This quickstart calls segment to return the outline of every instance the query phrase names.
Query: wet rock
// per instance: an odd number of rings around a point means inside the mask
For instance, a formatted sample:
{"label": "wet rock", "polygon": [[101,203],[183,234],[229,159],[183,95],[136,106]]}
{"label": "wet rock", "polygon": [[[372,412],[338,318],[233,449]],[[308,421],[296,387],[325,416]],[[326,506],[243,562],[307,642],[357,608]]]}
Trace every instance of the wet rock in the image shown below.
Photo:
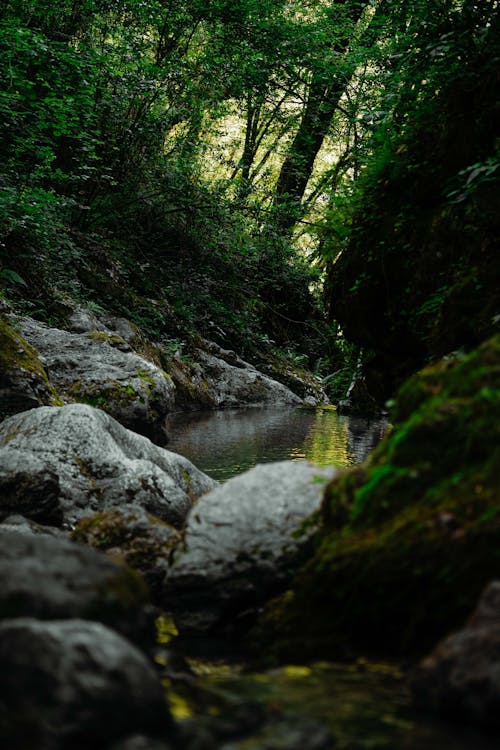
{"label": "wet rock", "polygon": [[166,608],[173,608],[180,630],[201,631],[215,627],[218,623],[260,603],[269,595],[287,583],[301,560],[312,530],[301,528],[305,518],[319,508],[325,485],[335,474],[335,469],[317,468],[305,462],[283,462],[258,466],[239,476],[235,477],[202,498],[189,515],[183,545],[174,555],[174,564],[167,577],[164,595]]}
{"label": "wet rock", "polygon": [[173,550],[181,540],[181,535],[175,528],[152,516],[139,506],[129,505],[106,512],[100,513],[80,521],[72,535],[73,539],[107,553],[109,557],[121,560],[141,575],[147,582],[154,600],[158,598],[170,561]]}
{"label": "wet rock", "polygon": [[134,732],[168,735],[171,731],[171,722],[160,681],[146,657],[126,640],[99,623],[76,620],[43,622],[29,618],[8,620],[0,624],[0,738],[3,746],[28,750],[54,750],[64,747],[81,750],[88,747],[103,748],[111,742]]}
{"label": "wet rock", "polygon": [[111,561],[97,551],[67,540],[43,534],[19,533],[0,523],[0,619],[19,617],[35,617],[41,619],[66,619],[77,618],[98,620],[112,627],[136,642],[149,642],[151,635],[151,621],[148,607],[149,595],[145,585],[132,571]]}
{"label": "wet rock", "polygon": [[[173,407],[175,387],[170,377],[156,365],[132,351],[130,345],[118,334],[106,329],[76,333],[48,327],[30,318],[23,318],[18,321],[24,337],[42,355],[51,382],[68,401],[84,402],[103,409],[128,428],[145,435],[158,444],[166,444],[167,438],[163,424],[166,415]],[[81,310],[73,325],[80,331],[93,323],[90,317],[88,321]]]}
{"label": "wet rock", "polygon": [[182,524],[194,498],[216,486],[215,482],[194,467],[187,459],[153,445],[149,440],[126,429],[106,413],[83,404],[75,404],[57,408],[43,407],[10,417],[0,425],[0,466],[7,465],[12,473],[19,472],[40,474],[41,466],[57,477],[59,484],[59,500],[66,527],[95,512],[132,502],[141,506],[161,519],[178,527]]}
{"label": "wet rock", "polygon": [[13,414],[43,405],[50,405],[59,403],[57,393],[49,382],[45,368],[39,354],[23,337],[19,331],[7,323],[5,319],[0,318],[0,421]]}
{"label": "wet rock", "polygon": [[246,738],[241,741],[226,743],[220,746],[220,750],[305,750],[332,750],[335,746],[335,741],[330,731],[322,724],[314,720],[302,717],[284,715],[279,719],[269,722],[263,731],[250,739]]}
{"label": "wet rock", "polygon": [[35,521],[57,526],[62,523],[63,515],[59,500],[60,490],[57,474],[34,456],[29,468],[24,466],[22,455],[13,451],[3,456],[0,463],[0,521],[12,514],[20,514]]}
{"label": "wet rock", "polygon": [[463,629],[443,640],[427,658],[423,660],[413,676],[411,684],[416,705],[426,710],[462,721],[466,721],[492,728],[500,729],[500,581],[493,581],[485,590],[474,613]]}

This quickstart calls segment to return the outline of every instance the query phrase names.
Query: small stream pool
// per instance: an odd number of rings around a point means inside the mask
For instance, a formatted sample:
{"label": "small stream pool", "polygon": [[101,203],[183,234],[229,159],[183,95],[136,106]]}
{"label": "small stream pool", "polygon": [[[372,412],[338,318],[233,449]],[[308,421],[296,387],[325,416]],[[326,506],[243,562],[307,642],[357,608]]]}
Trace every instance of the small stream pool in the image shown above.
{"label": "small stream pool", "polygon": [[368,419],[360,417],[339,415],[334,407],[323,406],[314,408],[257,408],[173,414],[167,419],[167,428],[170,438],[168,449],[186,456],[200,469],[217,480],[223,481],[250,468],[256,464],[288,459],[295,460],[306,459],[317,465],[331,465],[342,467],[357,463],[365,459],[382,437],[388,425],[387,419]]}

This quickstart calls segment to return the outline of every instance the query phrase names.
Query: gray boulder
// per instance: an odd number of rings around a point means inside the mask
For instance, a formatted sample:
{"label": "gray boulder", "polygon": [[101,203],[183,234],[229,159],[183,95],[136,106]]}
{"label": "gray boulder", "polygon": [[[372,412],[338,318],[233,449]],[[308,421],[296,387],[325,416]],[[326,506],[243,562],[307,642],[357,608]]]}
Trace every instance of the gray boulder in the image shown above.
{"label": "gray boulder", "polygon": [[146,657],[124,638],[98,623],[79,620],[41,622],[31,618],[7,620],[0,625],[0,743],[3,747],[36,750],[102,748],[112,742],[135,732],[169,736],[172,732],[172,722],[166,705],[161,682]]}
{"label": "gray boulder", "polygon": [[205,341],[201,347],[194,350],[189,360],[183,360],[180,355],[172,357],[167,366],[177,387],[177,404],[187,407],[197,404],[210,408],[224,408],[266,404],[281,405],[299,405],[303,400],[285,386],[264,374],[230,350],[223,349],[213,342]]}
{"label": "gray boulder", "polygon": [[130,570],[109,560],[106,556],[94,550],[67,540],[43,534],[19,533],[0,523],[0,618],[35,617],[41,619],[65,619],[78,618],[99,620],[139,643],[147,643],[150,639],[150,619],[148,607],[149,595],[144,583]]}
{"label": "gray boulder", "polygon": [[84,402],[103,409],[128,428],[145,435],[158,444],[165,444],[167,439],[163,424],[166,414],[173,408],[175,387],[170,376],[156,365],[132,351],[130,345],[121,336],[106,329],[76,333],[48,327],[30,318],[23,318],[18,321],[24,338],[41,354],[51,382],[66,401]]}
{"label": "gray boulder", "polygon": [[88,515],[127,503],[138,504],[157,517],[176,526],[181,526],[193,500],[203,493],[213,489],[216,483],[197,469],[187,459],[156,446],[147,439],[124,428],[110,416],[102,411],[83,404],[74,404],[61,407],[41,407],[11,417],[0,424],[0,467],[5,467],[4,482],[8,482],[8,477],[22,472],[24,477],[32,476],[32,490],[28,489],[28,481],[24,482],[28,497],[35,498],[41,469],[56,477],[59,484],[58,500],[67,526]]}
{"label": "gray boulder", "polygon": [[422,663],[412,676],[411,685],[415,702],[419,707],[457,720],[475,723],[498,730],[500,726],[500,581],[493,581],[484,591],[476,610],[467,623],[464,629],[444,639]]}
{"label": "gray boulder", "polygon": [[304,520],[320,507],[325,485],[335,474],[336,469],[315,467],[306,462],[283,461],[271,464],[259,465],[232,479],[202,498],[189,514],[183,545],[174,552],[174,563],[167,576],[164,591],[164,605],[173,611],[180,630],[202,631],[212,629],[225,619],[230,620],[244,610],[254,607],[286,585],[298,567],[312,532],[312,525],[302,529]]}

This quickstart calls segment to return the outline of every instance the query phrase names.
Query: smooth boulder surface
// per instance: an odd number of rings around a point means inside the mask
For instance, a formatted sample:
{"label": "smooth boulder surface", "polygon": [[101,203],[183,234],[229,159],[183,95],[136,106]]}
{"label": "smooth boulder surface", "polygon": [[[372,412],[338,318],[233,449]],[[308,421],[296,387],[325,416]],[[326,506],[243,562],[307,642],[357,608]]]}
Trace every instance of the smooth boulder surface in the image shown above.
{"label": "smooth boulder surface", "polygon": [[320,507],[325,485],[337,472],[332,468],[318,468],[306,462],[285,461],[257,466],[227,482],[202,498],[189,515],[183,545],[174,552],[174,563],[167,577],[164,593],[166,608],[173,609],[180,630],[201,631],[215,627],[220,621],[234,617],[244,609],[253,607],[286,584],[300,563],[302,553],[310,537],[312,527],[301,529],[305,519]]}
{"label": "smooth boulder surface", "polygon": [[171,722],[160,681],[153,667],[142,653],[126,640],[99,623],[76,620],[43,622],[29,618],[7,620],[0,624],[0,745],[19,750],[52,750],[67,748],[82,750],[90,748],[104,749],[113,741],[137,731],[168,736],[171,732]]}
{"label": "smooth boulder surface", "polygon": [[22,471],[27,476],[32,475],[32,485],[36,489],[41,465],[59,479],[59,501],[66,525],[72,525],[81,518],[102,510],[129,503],[137,504],[161,519],[176,526],[181,526],[194,499],[217,486],[215,482],[197,469],[187,459],[158,447],[145,438],[126,429],[110,416],[102,411],[83,404],[74,404],[61,407],[41,407],[11,417],[0,424],[0,466],[9,466],[11,473]]}
{"label": "smooth boulder surface", "polygon": [[123,566],[109,560],[105,555],[77,543],[43,534],[20,533],[0,524],[0,619],[19,617],[35,617],[41,619],[63,619],[80,618],[100,621],[114,628],[136,642],[148,642],[151,636],[148,590],[137,575]]}
{"label": "smooth boulder surface", "polygon": [[500,581],[492,581],[484,591],[476,610],[463,629],[443,640],[436,648],[419,666],[412,678],[412,688],[415,701],[419,707],[438,714],[496,729],[500,729]]}
{"label": "smooth boulder surface", "polygon": [[134,352],[126,340],[117,334],[104,330],[76,333],[49,327],[30,318],[23,318],[18,321],[24,338],[41,354],[51,382],[67,401],[84,402],[103,409],[128,428],[145,435],[158,444],[165,444],[167,440],[163,424],[166,414],[173,408],[175,387],[170,377],[156,365]]}

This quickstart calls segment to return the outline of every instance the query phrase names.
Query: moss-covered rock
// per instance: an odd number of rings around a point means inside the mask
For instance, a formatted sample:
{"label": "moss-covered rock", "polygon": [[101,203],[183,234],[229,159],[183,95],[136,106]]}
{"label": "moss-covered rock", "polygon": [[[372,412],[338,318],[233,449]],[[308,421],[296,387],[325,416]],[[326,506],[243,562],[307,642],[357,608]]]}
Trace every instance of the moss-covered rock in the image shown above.
{"label": "moss-covered rock", "polygon": [[6,319],[0,318],[0,420],[13,414],[42,405],[60,405],[62,402],[53,386],[50,384],[39,354]]}
{"label": "moss-covered rock", "polygon": [[260,624],[260,634],[274,633],[278,652],[289,655],[299,642],[303,654],[318,656],[337,654],[347,646],[395,654],[421,652],[462,621],[491,577],[500,576],[500,486],[497,468],[500,464],[500,337],[494,337],[468,356],[444,360],[411,378],[402,388],[395,404],[393,429],[364,466],[349,470],[329,484],[322,509],[323,522],[314,555],[300,574],[286,598],[270,605]]}
{"label": "moss-covered rock", "polygon": [[81,520],[72,534],[73,539],[107,553],[109,557],[122,561],[142,576],[148,584],[154,599],[158,596],[160,587],[167,570],[173,550],[180,541],[181,535],[177,530],[137,506],[123,506],[118,509],[99,513]]}

